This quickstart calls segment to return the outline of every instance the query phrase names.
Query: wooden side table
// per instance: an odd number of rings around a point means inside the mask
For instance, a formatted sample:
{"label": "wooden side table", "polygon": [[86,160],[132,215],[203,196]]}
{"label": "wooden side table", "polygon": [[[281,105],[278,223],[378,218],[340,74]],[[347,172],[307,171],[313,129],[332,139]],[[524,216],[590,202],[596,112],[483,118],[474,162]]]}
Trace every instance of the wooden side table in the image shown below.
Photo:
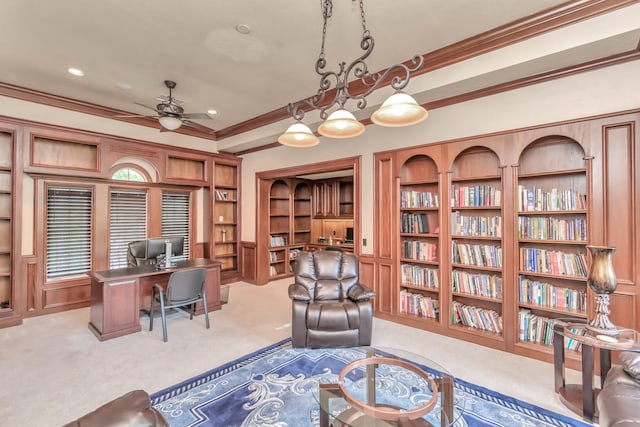
{"label": "wooden side table", "polygon": [[[591,422],[597,421],[598,415],[596,404],[597,395],[611,366],[611,350],[625,350],[640,351],[639,334],[636,330],[621,329],[616,336],[603,335],[589,329],[586,323],[563,323],[554,324],[554,375],[555,389],[564,405],[577,414],[582,416],[584,420]],[[580,346],[581,354],[582,384],[565,384],[565,354],[567,347],[565,343],[565,338],[572,340]],[[600,363],[599,369],[600,381],[600,387],[594,387],[594,349],[599,349]]]}

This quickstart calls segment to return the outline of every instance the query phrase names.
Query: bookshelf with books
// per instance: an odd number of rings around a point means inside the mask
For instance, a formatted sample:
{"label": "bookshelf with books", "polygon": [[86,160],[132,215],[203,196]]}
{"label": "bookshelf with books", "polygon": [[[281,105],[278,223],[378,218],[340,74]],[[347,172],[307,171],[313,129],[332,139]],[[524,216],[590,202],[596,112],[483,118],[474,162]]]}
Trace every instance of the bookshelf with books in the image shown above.
{"label": "bookshelf with books", "polygon": [[453,160],[449,196],[450,213],[449,218],[451,243],[450,244],[450,297],[451,319],[450,328],[459,332],[480,335],[485,338],[503,341],[503,321],[504,303],[503,280],[503,234],[504,230],[503,205],[503,177],[498,154],[484,146],[471,146],[458,153]]}
{"label": "bookshelf with books", "polygon": [[13,190],[14,184],[13,180],[14,150],[14,134],[6,131],[0,131],[0,320],[9,322],[11,325],[16,313],[16,296],[14,291],[12,270],[13,261],[13,214],[14,194]]}
{"label": "bookshelf with books", "polygon": [[582,146],[571,138],[559,136],[548,136],[532,142],[521,152],[517,169],[516,195],[518,260],[517,275],[518,334],[516,346],[533,346],[541,351],[551,352],[553,326],[557,319],[577,321],[586,321],[588,301],[587,282],[588,264],[586,247],[588,240],[587,192],[588,188],[588,162]]}
{"label": "bookshelf with books", "polygon": [[398,309],[401,316],[436,326],[440,323],[440,309],[442,303],[440,261],[440,175],[436,162],[427,155],[416,155],[408,158],[400,165],[399,196],[399,256],[400,260]]}
{"label": "bookshelf with books", "polygon": [[289,274],[287,246],[291,241],[291,192],[288,182],[281,180],[275,180],[272,184],[269,196],[269,224],[270,240],[269,244],[270,268],[270,277],[273,278],[283,277]]}
{"label": "bookshelf with books", "polygon": [[221,270],[221,277],[223,284],[238,279],[240,275],[239,246],[239,199],[240,165],[236,160],[226,163],[216,161],[214,165],[213,233],[213,257],[222,263]]}
{"label": "bookshelf with books", "polygon": [[310,184],[306,182],[299,182],[295,184],[293,207],[293,244],[308,243],[311,241],[311,204],[312,188]]}

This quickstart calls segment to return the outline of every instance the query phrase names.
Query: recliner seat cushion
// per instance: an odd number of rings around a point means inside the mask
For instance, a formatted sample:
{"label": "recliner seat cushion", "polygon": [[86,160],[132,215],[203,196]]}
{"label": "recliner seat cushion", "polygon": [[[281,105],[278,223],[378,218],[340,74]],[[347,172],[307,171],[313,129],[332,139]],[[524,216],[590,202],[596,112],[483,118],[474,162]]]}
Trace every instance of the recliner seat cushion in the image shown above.
{"label": "recliner seat cushion", "polygon": [[307,311],[307,328],[314,330],[336,331],[353,329],[357,329],[361,326],[359,322],[360,316],[358,308],[352,301],[347,300],[340,302],[332,301],[328,303],[317,302],[309,304]]}

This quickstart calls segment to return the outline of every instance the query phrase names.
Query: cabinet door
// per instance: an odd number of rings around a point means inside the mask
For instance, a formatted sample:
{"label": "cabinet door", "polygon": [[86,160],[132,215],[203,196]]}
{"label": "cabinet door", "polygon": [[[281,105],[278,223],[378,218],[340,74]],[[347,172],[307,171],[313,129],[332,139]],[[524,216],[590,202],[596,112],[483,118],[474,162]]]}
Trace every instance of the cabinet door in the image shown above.
{"label": "cabinet door", "polygon": [[315,183],[313,190],[313,204],[312,202],[313,210],[313,218],[325,218],[325,188],[324,183]]}

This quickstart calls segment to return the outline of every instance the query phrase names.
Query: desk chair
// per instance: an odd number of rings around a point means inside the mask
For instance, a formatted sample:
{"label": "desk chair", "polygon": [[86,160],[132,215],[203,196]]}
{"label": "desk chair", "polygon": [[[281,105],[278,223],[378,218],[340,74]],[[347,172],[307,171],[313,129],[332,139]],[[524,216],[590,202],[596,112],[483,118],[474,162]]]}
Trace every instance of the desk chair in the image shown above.
{"label": "desk chair", "polygon": [[165,293],[159,284],[153,284],[151,295],[150,314],[150,325],[149,330],[153,331],[154,309],[158,304],[160,305],[163,330],[163,341],[167,343],[166,313],[166,309],[190,306],[190,318],[192,321],[196,302],[201,301],[203,302],[206,325],[207,330],[210,326],[205,290],[205,284],[206,270],[201,268],[173,272],[171,275]]}

